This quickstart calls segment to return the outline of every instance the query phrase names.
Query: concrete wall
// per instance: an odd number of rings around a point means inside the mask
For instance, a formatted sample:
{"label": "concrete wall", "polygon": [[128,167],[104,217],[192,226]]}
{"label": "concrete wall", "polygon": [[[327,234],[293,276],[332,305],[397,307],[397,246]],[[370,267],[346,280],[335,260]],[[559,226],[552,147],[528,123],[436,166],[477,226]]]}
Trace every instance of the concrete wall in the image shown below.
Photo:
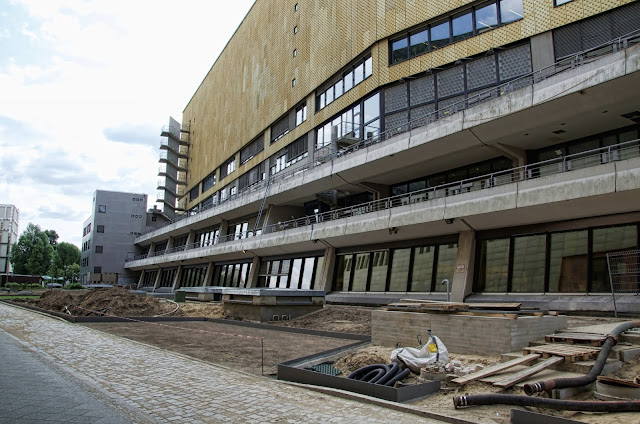
{"label": "concrete wall", "polygon": [[529,345],[529,342],[543,339],[546,334],[553,334],[556,330],[567,328],[567,316],[522,316],[517,318],[472,316],[449,314],[433,314],[390,311],[372,310],[371,336],[373,345],[390,346],[417,347],[417,335],[425,343],[428,338],[427,330],[431,330],[432,334],[439,337],[448,350],[453,353],[488,355],[497,355],[518,350]]}

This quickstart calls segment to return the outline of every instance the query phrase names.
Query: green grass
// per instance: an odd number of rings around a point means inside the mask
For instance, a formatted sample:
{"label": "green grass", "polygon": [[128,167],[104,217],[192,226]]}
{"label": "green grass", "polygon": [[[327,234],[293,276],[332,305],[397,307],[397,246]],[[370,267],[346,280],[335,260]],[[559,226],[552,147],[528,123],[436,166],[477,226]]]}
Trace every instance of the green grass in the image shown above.
{"label": "green grass", "polygon": [[37,295],[0,295],[0,300],[5,300],[24,299],[38,299],[41,297]]}

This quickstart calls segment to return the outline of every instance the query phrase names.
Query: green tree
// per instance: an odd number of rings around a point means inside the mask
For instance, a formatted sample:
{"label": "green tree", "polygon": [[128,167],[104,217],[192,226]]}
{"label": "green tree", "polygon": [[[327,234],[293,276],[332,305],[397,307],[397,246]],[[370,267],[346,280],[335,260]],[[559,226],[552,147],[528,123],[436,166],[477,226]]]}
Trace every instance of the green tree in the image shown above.
{"label": "green tree", "polygon": [[62,242],[55,246],[50,267],[48,273],[49,275],[57,278],[59,277],[66,276],[68,267],[74,264],[78,264],[79,265],[81,257],[81,253],[77,246],[70,243]]}
{"label": "green tree", "polygon": [[53,234],[55,234],[54,243],[57,239],[57,233],[53,232],[48,234],[37,225],[29,223],[26,229],[19,238],[17,243],[14,243],[11,250],[11,256],[10,260],[14,268],[14,272],[18,274],[43,275],[50,269],[54,249],[51,243]]}
{"label": "green tree", "polygon": [[80,273],[80,266],[78,263],[74,263],[66,267],[64,276],[66,281],[70,281],[71,283],[75,283],[79,281]]}

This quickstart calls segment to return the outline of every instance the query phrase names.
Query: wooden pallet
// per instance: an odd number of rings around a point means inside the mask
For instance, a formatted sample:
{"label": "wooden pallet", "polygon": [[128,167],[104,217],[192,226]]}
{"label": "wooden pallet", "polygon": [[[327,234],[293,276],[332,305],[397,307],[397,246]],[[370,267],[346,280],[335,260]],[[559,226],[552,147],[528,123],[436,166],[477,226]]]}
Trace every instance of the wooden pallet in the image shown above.
{"label": "wooden pallet", "polygon": [[547,335],[545,337],[545,341],[549,343],[554,342],[562,342],[565,344],[589,344],[593,346],[602,346],[605,341],[607,336],[600,334],[578,333],[557,333],[559,334]]}
{"label": "wooden pallet", "polygon": [[560,344],[548,344],[532,347],[525,347],[522,353],[527,354],[534,353],[541,354],[544,358],[548,358],[552,356],[559,356],[564,358],[568,362],[582,361],[591,359],[595,359],[600,351],[600,348],[596,347],[592,347]]}

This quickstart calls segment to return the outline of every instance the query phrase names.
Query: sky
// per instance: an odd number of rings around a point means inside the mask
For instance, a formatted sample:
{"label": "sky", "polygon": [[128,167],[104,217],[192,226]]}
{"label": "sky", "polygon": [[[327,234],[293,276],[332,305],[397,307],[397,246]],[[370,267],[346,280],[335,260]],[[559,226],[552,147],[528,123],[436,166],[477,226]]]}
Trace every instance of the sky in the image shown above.
{"label": "sky", "polygon": [[57,231],[61,241],[81,245],[83,223],[91,215],[92,197],[95,189],[149,194],[148,208],[155,204],[158,179],[160,132],[171,116],[181,122],[182,111],[255,0],[180,0],[0,0],[0,204],[14,204],[20,211],[19,233],[23,232],[29,223]]}

